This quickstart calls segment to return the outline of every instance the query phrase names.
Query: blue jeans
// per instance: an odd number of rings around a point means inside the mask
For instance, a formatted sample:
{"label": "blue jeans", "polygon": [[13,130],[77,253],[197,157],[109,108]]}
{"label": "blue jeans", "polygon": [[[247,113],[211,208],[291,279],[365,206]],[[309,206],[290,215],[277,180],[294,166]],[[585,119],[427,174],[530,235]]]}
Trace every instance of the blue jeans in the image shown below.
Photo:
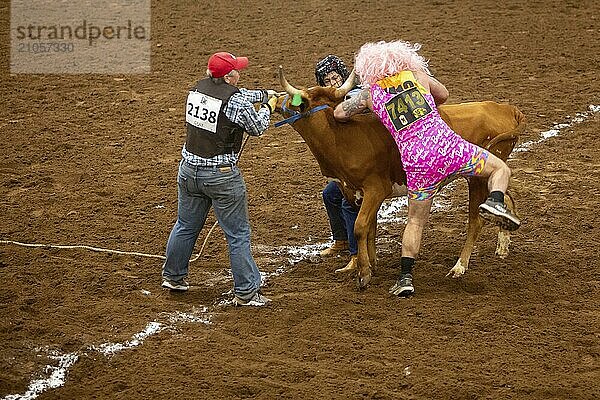
{"label": "blue jeans", "polygon": [[354,234],[354,227],[358,212],[351,204],[347,202],[338,186],[335,182],[329,182],[323,190],[323,200],[328,215],[332,233],[334,240],[339,240],[348,241],[349,245],[350,255],[357,255],[357,243]]}
{"label": "blue jeans", "polygon": [[220,226],[224,232],[227,240],[235,294],[242,299],[249,299],[259,290],[261,282],[260,273],[251,254],[250,243],[251,230],[248,216],[246,188],[242,175],[236,166],[225,172],[216,167],[196,167],[181,160],[178,175],[178,217],[167,242],[166,257],[162,273],[163,277],[170,280],[179,281],[188,276],[189,261],[199,234],[204,225],[209,211],[212,206]]}

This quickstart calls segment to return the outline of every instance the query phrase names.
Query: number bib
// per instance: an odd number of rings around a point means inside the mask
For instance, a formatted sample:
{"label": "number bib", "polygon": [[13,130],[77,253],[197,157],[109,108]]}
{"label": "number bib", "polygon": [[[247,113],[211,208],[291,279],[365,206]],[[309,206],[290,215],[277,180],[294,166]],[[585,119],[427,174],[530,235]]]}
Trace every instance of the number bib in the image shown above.
{"label": "number bib", "polygon": [[416,87],[412,87],[397,94],[385,103],[385,108],[388,115],[396,130],[400,130],[408,126],[433,111],[420,91]]}
{"label": "number bib", "polygon": [[198,92],[192,91],[188,95],[186,105],[186,122],[198,128],[214,133],[217,131],[217,118],[222,104],[222,100]]}

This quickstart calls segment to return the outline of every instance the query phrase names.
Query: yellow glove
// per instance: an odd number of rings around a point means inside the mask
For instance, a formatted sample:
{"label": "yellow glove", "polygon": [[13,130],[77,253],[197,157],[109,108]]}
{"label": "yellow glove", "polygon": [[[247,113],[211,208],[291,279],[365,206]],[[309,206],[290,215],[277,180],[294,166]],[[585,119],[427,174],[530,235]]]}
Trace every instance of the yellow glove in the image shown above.
{"label": "yellow glove", "polygon": [[274,96],[268,100],[267,104],[271,113],[272,113],[275,111],[278,99],[278,97]]}

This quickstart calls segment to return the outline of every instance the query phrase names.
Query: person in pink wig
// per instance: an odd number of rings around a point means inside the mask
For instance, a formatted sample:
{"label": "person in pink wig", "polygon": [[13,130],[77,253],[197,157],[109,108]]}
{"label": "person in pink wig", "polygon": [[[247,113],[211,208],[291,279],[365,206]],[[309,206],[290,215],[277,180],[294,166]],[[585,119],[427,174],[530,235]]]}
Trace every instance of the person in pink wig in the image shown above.
{"label": "person in pink wig", "polygon": [[392,135],[398,147],[407,177],[408,199],[408,221],[403,234],[402,246],[401,271],[396,283],[390,289],[390,293],[402,297],[414,294],[413,269],[420,247],[423,230],[428,220],[433,198],[446,184],[459,176],[475,176],[488,178],[489,197],[479,208],[480,216],[508,230],[516,230],[520,225],[520,220],[504,205],[504,194],[508,187],[511,171],[503,161],[486,150],[463,139],[444,122],[438,113],[437,106],[447,100],[449,93],[445,86],[429,74],[427,61],[417,52],[422,46],[401,41],[366,43],[360,49],[355,59],[355,68],[364,89],[357,95],[339,104],[333,112],[338,121],[348,121],[352,116],[369,108],[375,113]]}

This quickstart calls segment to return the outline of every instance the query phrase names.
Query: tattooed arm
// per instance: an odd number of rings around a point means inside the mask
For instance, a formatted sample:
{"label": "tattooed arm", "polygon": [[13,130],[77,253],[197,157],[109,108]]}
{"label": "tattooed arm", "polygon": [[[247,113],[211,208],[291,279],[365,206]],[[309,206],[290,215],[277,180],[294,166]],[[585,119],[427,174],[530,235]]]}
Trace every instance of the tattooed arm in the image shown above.
{"label": "tattooed arm", "polygon": [[435,78],[431,75],[429,75],[424,72],[419,71],[415,71],[414,74],[417,79],[425,88],[429,90],[433,97],[436,105],[440,105],[444,103],[449,97],[449,93],[446,87]]}
{"label": "tattooed arm", "polygon": [[367,109],[372,107],[369,88],[363,89],[355,96],[338,104],[334,110],[334,118],[339,121],[342,122],[348,121],[352,116],[361,113]]}

